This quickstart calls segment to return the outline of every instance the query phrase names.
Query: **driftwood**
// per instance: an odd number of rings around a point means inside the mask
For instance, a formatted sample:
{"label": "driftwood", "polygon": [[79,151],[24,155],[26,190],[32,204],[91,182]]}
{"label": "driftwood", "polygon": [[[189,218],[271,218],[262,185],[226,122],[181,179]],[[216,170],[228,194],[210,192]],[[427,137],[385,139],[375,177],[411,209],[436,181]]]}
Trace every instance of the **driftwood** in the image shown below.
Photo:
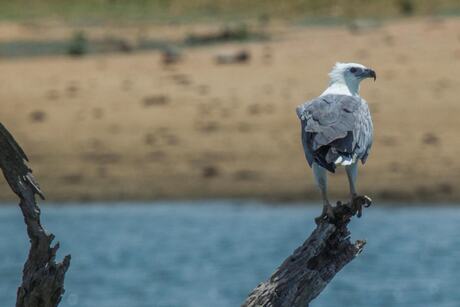
{"label": "driftwood", "polygon": [[55,259],[56,253],[59,247],[59,243],[51,246],[54,236],[43,228],[40,222],[40,210],[35,198],[36,193],[44,200],[44,196],[32,174],[32,170],[27,166],[26,162],[28,159],[24,152],[4,126],[0,123],[0,166],[7,181],[12,190],[21,199],[19,204],[27,227],[27,232],[30,239],[31,245],[28,257],[23,269],[22,283],[17,292],[17,298],[16,307],[56,307],[59,303],[64,292],[64,276],[70,264],[70,255],[66,256],[61,263],[56,263]]}
{"label": "driftwood", "polygon": [[242,306],[247,307],[261,306],[266,307],[305,307],[314,300],[338,272],[361,252],[366,242],[361,240],[351,243],[349,230],[347,228],[348,223],[355,214],[360,217],[362,213],[362,207],[368,207],[371,203],[370,198],[363,196],[359,196],[350,204],[343,204],[339,202],[334,209],[335,217],[334,221],[321,220],[308,239],[287,258],[268,280],[257,286],[248,297]]}
{"label": "driftwood", "polygon": [[245,50],[240,50],[238,51],[228,51],[222,52],[216,55],[215,59],[217,64],[227,64],[244,63],[248,62],[250,59],[250,55],[249,51]]}

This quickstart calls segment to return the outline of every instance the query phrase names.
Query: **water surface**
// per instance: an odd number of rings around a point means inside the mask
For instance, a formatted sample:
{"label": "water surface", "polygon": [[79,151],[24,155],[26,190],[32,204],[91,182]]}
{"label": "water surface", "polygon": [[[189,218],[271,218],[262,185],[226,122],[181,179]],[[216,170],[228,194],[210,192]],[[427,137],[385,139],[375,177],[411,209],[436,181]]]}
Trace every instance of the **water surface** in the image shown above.
{"label": "water surface", "polygon": [[[210,202],[206,203],[103,204],[43,207],[43,223],[61,242],[60,258],[65,253],[72,253],[72,263],[66,278],[66,292],[60,307],[128,307],[167,306],[190,307],[217,306],[222,307],[239,306],[251,290],[264,279],[307,237],[314,227],[312,218],[320,211],[320,206],[271,206],[250,202]],[[373,207],[365,212],[364,218],[352,222],[351,229],[354,239],[366,239],[368,243],[363,253],[340,272],[329,286],[311,306],[316,307],[354,306],[449,307],[460,306],[460,292],[457,287],[460,265],[460,209],[453,207],[426,207]],[[13,205],[0,207],[0,250],[2,258],[0,265],[0,301],[3,306],[14,306],[16,292],[28,247],[24,225],[18,208]]]}

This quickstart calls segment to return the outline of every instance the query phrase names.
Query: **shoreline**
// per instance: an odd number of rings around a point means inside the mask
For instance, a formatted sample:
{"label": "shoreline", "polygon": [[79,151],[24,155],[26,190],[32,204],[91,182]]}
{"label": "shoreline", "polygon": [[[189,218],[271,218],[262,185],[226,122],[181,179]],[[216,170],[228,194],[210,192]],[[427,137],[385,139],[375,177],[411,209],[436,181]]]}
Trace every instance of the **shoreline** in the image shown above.
{"label": "shoreline", "polygon": [[[251,198],[288,201],[320,198],[302,151],[295,106],[318,95],[327,83],[327,73],[336,61],[352,59],[376,70],[379,77],[376,82],[362,84],[361,94],[369,103],[375,127],[375,140],[369,160],[359,171],[358,190],[377,200],[460,201],[460,161],[456,158],[460,147],[457,90],[460,86],[460,72],[451,68],[460,61],[458,39],[459,17],[437,22],[426,20],[391,23],[357,32],[343,27],[314,28],[302,27],[286,27],[274,33],[279,39],[260,42],[228,43],[186,49],[177,63],[165,65],[159,52],[111,54],[101,56],[28,58],[0,62],[0,83],[1,121],[14,136],[30,158],[30,167],[49,200],[117,200]],[[331,199],[346,199],[348,193],[345,173],[341,170],[330,179]],[[244,63],[218,64],[215,59],[219,53],[243,50],[251,55]],[[17,35],[55,36],[44,29],[26,28]],[[162,37],[179,38],[185,30],[172,27],[159,32]],[[0,199],[16,199],[3,182],[0,186]],[[153,38],[157,32],[153,26],[145,31]],[[344,49],[341,42],[349,43]]]}

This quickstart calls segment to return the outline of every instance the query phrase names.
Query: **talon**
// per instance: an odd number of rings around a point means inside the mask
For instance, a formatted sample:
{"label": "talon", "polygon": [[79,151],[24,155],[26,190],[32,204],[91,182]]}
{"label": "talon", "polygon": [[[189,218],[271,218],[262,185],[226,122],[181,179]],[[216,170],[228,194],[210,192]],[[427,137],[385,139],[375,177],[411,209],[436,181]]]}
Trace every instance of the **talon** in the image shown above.
{"label": "talon", "polygon": [[360,218],[361,218],[362,214],[362,205],[359,205],[357,211],[357,217]]}
{"label": "talon", "polygon": [[331,221],[335,220],[335,215],[333,211],[333,207],[330,205],[326,207],[326,208],[321,215],[315,218],[315,222],[318,226],[322,221],[330,220],[328,221]]}
{"label": "talon", "polygon": [[352,197],[352,202],[351,200],[352,206],[352,207],[356,212],[358,218],[360,218],[362,215],[362,209],[363,207],[367,208],[371,206],[372,202],[371,198],[367,197],[369,196],[361,195],[356,195]]}
{"label": "talon", "polygon": [[320,221],[323,221],[324,220],[326,216],[325,215],[321,215],[319,216],[314,219],[317,226],[318,225],[322,222]]}
{"label": "talon", "polygon": [[372,199],[369,197],[364,195],[363,197],[364,201],[364,207],[368,208],[369,207],[372,205]]}
{"label": "talon", "polygon": [[365,207],[369,207],[372,203],[372,201],[368,196],[362,195],[352,196],[352,202],[354,205],[358,205],[360,206],[364,205]]}
{"label": "talon", "polygon": [[319,225],[322,221],[326,221],[328,218],[328,214],[324,212],[319,216],[315,218],[315,221],[316,225]]}
{"label": "talon", "polygon": [[333,209],[332,205],[331,207],[330,205],[327,209],[326,214],[328,220],[333,221],[335,219],[335,215]]}

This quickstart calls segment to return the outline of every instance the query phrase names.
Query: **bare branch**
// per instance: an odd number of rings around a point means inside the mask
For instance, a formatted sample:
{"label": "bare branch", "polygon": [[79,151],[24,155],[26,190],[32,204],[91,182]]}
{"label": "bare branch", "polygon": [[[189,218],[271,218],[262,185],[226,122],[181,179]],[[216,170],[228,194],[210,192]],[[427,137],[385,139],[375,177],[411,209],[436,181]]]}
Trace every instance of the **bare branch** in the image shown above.
{"label": "bare branch", "polygon": [[350,233],[347,226],[352,216],[356,215],[361,216],[362,208],[370,205],[370,199],[363,197],[357,197],[351,205],[338,203],[334,211],[336,219],[333,223],[322,220],[307,240],[290,255],[272,275],[269,279],[256,287],[241,306],[248,307],[262,306],[267,307],[305,307],[323,291],[326,286],[340,270],[361,252],[366,242],[359,240],[354,243],[350,242]]}
{"label": "bare branch", "polygon": [[54,307],[58,306],[64,292],[64,280],[65,274],[70,264],[70,255],[65,256],[61,263],[56,263],[55,259],[56,253],[59,247],[59,243],[53,246],[51,245],[54,238],[53,234],[47,233],[40,223],[40,211],[34,195],[38,194],[44,200],[44,196],[32,174],[32,170],[27,166],[26,162],[28,159],[24,152],[4,126],[0,123],[0,166],[7,181],[12,190],[17,194],[20,199],[19,205],[21,209],[27,228],[27,232],[30,239],[31,245],[28,257],[23,269],[23,274],[22,283],[17,292],[17,298],[16,307]]}

